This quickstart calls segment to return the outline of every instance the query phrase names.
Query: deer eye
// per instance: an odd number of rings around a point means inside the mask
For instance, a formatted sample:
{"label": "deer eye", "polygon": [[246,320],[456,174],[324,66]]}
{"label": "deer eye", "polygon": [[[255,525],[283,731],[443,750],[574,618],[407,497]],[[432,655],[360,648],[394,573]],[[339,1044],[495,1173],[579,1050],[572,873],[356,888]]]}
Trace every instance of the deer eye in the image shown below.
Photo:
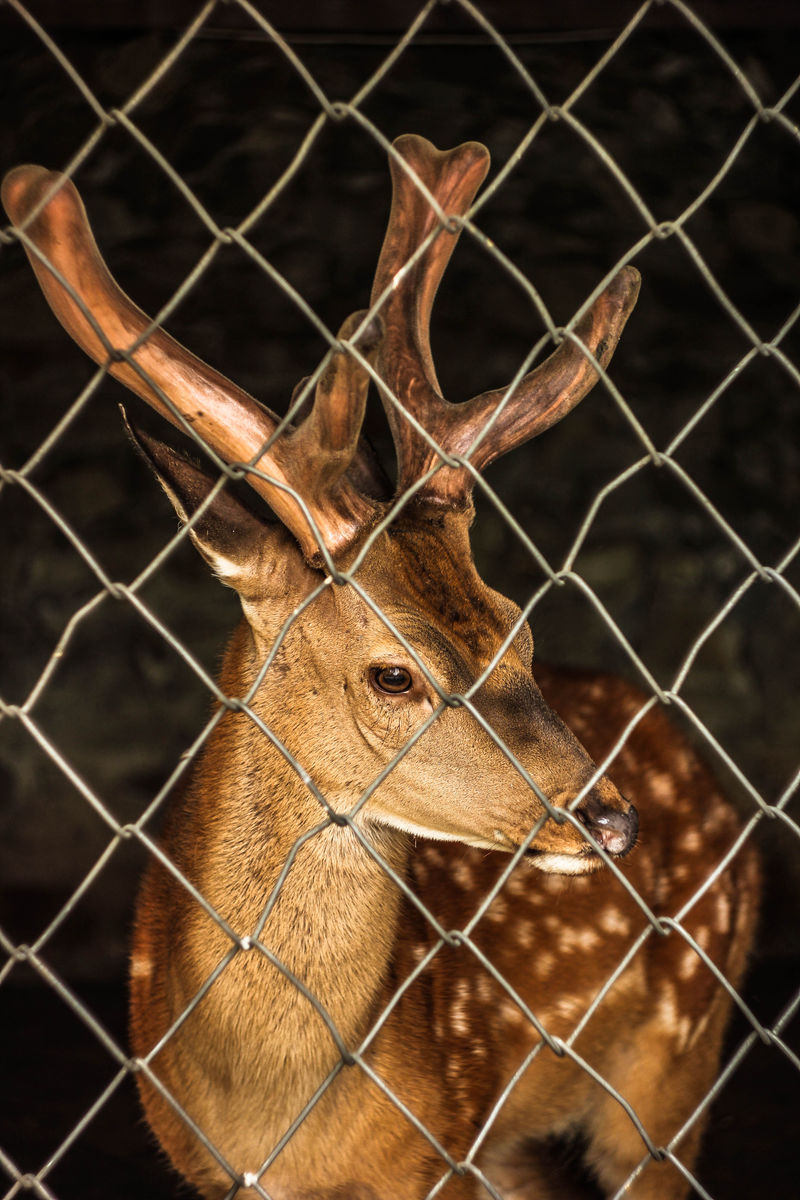
{"label": "deer eye", "polygon": [[392,695],[397,695],[407,692],[411,689],[413,682],[411,673],[403,667],[397,666],[383,666],[381,667],[373,667],[370,671],[370,682],[377,691]]}

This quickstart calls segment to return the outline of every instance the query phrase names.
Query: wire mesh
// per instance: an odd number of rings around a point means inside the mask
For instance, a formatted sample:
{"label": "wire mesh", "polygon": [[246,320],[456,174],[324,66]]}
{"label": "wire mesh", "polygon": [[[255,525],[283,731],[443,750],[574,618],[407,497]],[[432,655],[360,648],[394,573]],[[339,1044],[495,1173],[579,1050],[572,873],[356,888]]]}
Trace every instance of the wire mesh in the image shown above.
{"label": "wire mesh", "polygon": [[[89,1102],[33,1155],[0,1137],[5,1196],[72,1194],[59,1172],[75,1159],[89,1128],[101,1120],[115,1094],[142,1074],[216,1164],[218,1181],[210,1194],[279,1197],[293,1145],[321,1111],[329,1125],[351,1076],[367,1081],[384,1119],[395,1120],[436,1165],[426,1184],[414,1190],[408,1179],[384,1178],[382,1195],[517,1195],[492,1158],[491,1142],[540,1060],[555,1055],[593,1081],[592,1104],[600,1111],[602,1096],[638,1136],[640,1155],[612,1185],[594,1162],[606,1195],[657,1194],[635,1191],[653,1175],[652,1160],[668,1160],[699,1196],[730,1197],[747,1194],[736,1178],[696,1164],[688,1148],[715,1103],[761,1044],[788,1063],[794,1089],[799,1064],[788,1034],[800,999],[796,975],[760,1005],[728,977],[691,922],[751,845],[757,831],[769,824],[775,848],[767,859],[775,874],[789,874],[795,856],[797,831],[792,802],[799,782],[791,670],[774,651],[765,673],[782,700],[765,729],[776,730],[774,762],[761,747],[758,757],[737,724],[708,704],[708,692],[726,686],[732,708],[763,703],[750,689],[744,700],[721,634],[734,639],[746,630],[757,646],[759,624],[776,624],[778,645],[791,645],[800,599],[796,573],[799,541],[790,485],[783,495],[748,442],[765,412],[750,416],[762,387],[773,407],[768,417],[796,430],[798,372],[793,351],[800,308],[795,274],[797,225],[787,225],[775,204],[730,210],[733,233],[755,220],[757,229],[743,256],[752,271],[756,251],[770,257],[775,293],[758,306],[749,299],[708,227],[727,188],[736,195],[753,180],[754,146],[770,136],[768,158],[784,163],[787,177],[798,154],[798,128],[792,117],[800,76],[791,70],[778,85],[757,70],[752,55],[735,56],[702,18],[700,8],[679,3],[645,3],[598,45],[590,42],[567,71],[560,52],[540,47],[532,56],[495,26],[479,5],[429,1],[399,37],[373,47],[340,75],[325,54],[303,53],[276,29],[259,5],[206,3],[183,32],[148,44],[111,85],[76,41],[64,49],[36,20],[34,6],[6,0],[6,6],[32,39],[23,47],[22,60],[42,51],[66,76],[80,104],[79,136],[71,118],[49,135],[57,163],[99,200],[110,177],[121,175],[134,210],[148,201],[166,215],[152,325],[131,347],[108,347],[138,369],[132,355],[154,327],[183,322],[191,346],[194,307],[211,295],[211,309],[200,309],[200,349],[217,336],[211,328],[245,281],[251,293],[271,299],[266,320],[280,346],[269,403],[281,389],[289,395],[300,364],[316,368],[286,411],[292,420],[340,344],[333,331],[341,314],[362,307],[378,244],[357,246],[353,283],[342,286],[335,267],[360,241],[359,193],[346,193],[348,220],[335,217],[337,196],[327,195],[327,167],[355,176],[367,161],[377,180],[384,172],[393,136],[407,129],[427,133],[420,110],[436,100],[406,103],[408,77],[394,75],[414,52],[435,49],[423,40],[431,17],[464,23],[483,40],[481,53],[494,52],[507,74],[509,92],[474,88],[492,112],[500,151],[493,175],[463,220],[459,255],[468,265],[449,295],[444,284],[440,308],[470,289],[474,297],[460,304],[450,333],[442,338],[464,358],[463,327],[487,322],[483,289],[470,282],[478,269],[497,280],[499,321],[491,330],[510,324],[522,352],[498,348],[491,359],[491,373],[511,364],[509,397],[541,352],[573,337],[577,321],[622,266],[655,264],[656,278],[675,279],[672,295],[696,297],[686,304],[681,335],[696,363],[687,394],[667,422],[635,395],[649,387],[648,373],[677,359],[658,395],[669,395],[681,367],[671,318],[656,363],[640,362],[626,375],[625,347],[636,338],[635,316],[619,355],[624,361],[604,371],[590,404],[600,425],[580,425],[578,414],[568,419],[561,458],[533,504],[524,497],[527,455],[540,449],[515,452],[520,465],[474,474],[483,533],[478,525],[474,548],[481,563],[505,556],[515,566],[497,567],[504,588],[520,601],[520,616],[483,665],[462,688],[452,688],[375,596],[362,567],[412,497],[405,494],[387,508],[354,561],[346,567],[328,557],[316,583],[294,610],[283,614],[249,686],[233,695],[216,679],[208,644],[217,636],[196,626],[191,602],[166,598],[176,576],[193,569],[185,556],[189,529],[171,535],[164,521],[133,551],[142,529],[119,513],[141,500],[138,478],[126,468],[116,496],[106,479],[99,490],[113,497],[108,532],[92,510],[96,482],[87,460],[94,448],[102,459],[119,434],[102,428],[106,392],[113,394],[105,366],[69,375],[62,363],[71,351],[53,342],[57,394],[46,420],[10,433],[0,461],[1,499],[12,523],[24,519],[24,549],[58,539],[73,566],[65,597],[50,599],[45,566],[8,574],[9,603],[37,593],[48,618],[36,628],[34,652],[0,685],[0,724],[8,738],[4,763],[19,759],[32,778],[18,787],[23,799],[35,788],[49,795],[61,789],[71,843],[59,844],[58,823],[41,802],[33,811],[42,828],[20,836],[20,827],[29,822],[19,800],[9,799],[7,828],[14,830],[5,862],[18,858],[12,890],[25,906],[24,867],[53,845],[38,872],[70,858],[42,917],[36,905],[0,926],[0,990],[9,991],[25,971],[68,1008],[102,1050],[101,1082],[91,1081]],[[629,897],[642,918],[640,932],[611,961],[599,988],[569,1013],[568,1032],[555,1032],[489,952],[482,934],[511,897],[523,854],[555,817],[566,828],[582,826],[574,812],[555,809],[530,770],[481,711],[480,689],[493,675],[529,617],[536,633],[556,609],[565,609],[567,658],[579,659],[591,643],[644,688],[639,705],[627,711],[596,772],[574,799],[573,810],[606,768],[611,774],[637,732],[660,706],[681,722],[727,783],[741,810],[741,831],[679,892],[680,903],[662,912],[631,882],[626,865],[605,858],[619,896]],[[264,716],[257,699],[290,638],[313,609],[339,588],[358,598],[410,657],[439,702],[343,812],[277,730],[285,726]],[[544,811],[487,889],[463,900],[459,923],[452,924],[425,905],[416,878],[401,868],[360,819],[381,786],[450,711],[469,712],[474,724],[542,801]],[[323,1029],[336,1052],[277,1137],[266,1137],[259,1161],[243,1165],[198,1117],[190,1094],[178,1094],[159,1075],[159,1057],[245,959],[261,956],[309,1005],[307,1020]],[[155,826],[226,713],[237,713],[282,757],[288,777],[301,783],[318,806],[318,822],[298,836],[260,898],[258,921],[245,927],[220,909],[161,847]],[[343,1033],[325,1001],[270,940],[270,923],[306,849],[340,828],[427,932],[418,958],[405,977],[400,976],[359,1034]],[[127,862],[158,861],[221,935],[213,967],[171,1016],[170,1026],[141,1058],[131,1058],[119,1016],[110,1030],[85,997],[87,964],[69,941],[80,941],[87,910],[102,904],[109,878]],[[641,1088],[619,1086],[592,1063],[591,1034],[607,1011],[609,992],[633,976],[652,942],[669,938],[700,963],[738,1011],[733,1042],[662,1145],[639,1113]],[[509,1022],[521,1022],[531,1043],[473,1120],[474,1132],[465,1146],[442,1135],[423,1102],[412,1101],[380,1066],[378,1051],[415,989],[436,978],[448,952],[462,954],[493,1002],[508,1006]],[[197,88],[211,48],[220,43],[210,24],[224,7],[245,21],[255,48],[279,65],[297,110],[289,117],[278,102],[271,117],[281,123],[277,153],[268,153],[263,172],[231,156],[231,185],[214,192],[202,161],[192,161],[203,139],[173,162],[170,139],[159,124],[158,92],[178,80],[171,102],[205,133],[216,119]],[[609,563],[596,544],[652,488],[684,514],[677,536],[695,540],[694,558],[715,554],[722,565],[711,598],[700,573],[686,583],[687,599],[668,622],[667,650],[652,649],[653,627],[665,613],[654,603],[646,620],[607,586]],[[638,41],[666,10],[696,51],[700,46],[709,74],[716,72],[713,113],[720,123],[717,151],[711,163],[701,143],[692,159],[656,176],[676,179],[674,193],[661,194],[646,170],[639,170],[625,139],[639,145],[619,111],[650,122],[657,154],[676,111],[656,120],[659,84],[676,72],[689,92],[678,51],[665,52],[658,36],[644,46]],[[527,217],[540,158],[561,138],[553,167],[554,185],[566,188],[565,171],[571,163],[610,211],[608,226],[590,224],[591,267],[575,266],[577,281],[554,293],[559,305],[545,299],[546,262],[532,282],[534,255],[525,252],[526,222],[514,210],[508,223],[507,195]],[[122,720],[111,743],[123,764],[97,763],[95,746],[57,716],[67,701],[63,662],[79,664],[80,689],[91,686],[95,630],[107,629],[102,647],[122,638],[142,680],[141,692],[120,701]],[[772,523],[754,520],[709,471],[702,438],[710,423],[720,420],[719,454],[760,461],[762,486],[772,491]],[[300,195],[319,194],[301,251],[322,256],[317,273],[299,273],[281,250],[284,218]],[[141,735],[157,740],[183,689],[194,698],[175,720],[189,748],[164,769],[147,758],[143,769]],[[586,516],[563,520],[566,489],[559,475],[576,454],[594,458],[592,481],[569,511]],[[14,267],[5,297],[11,310],[24,277],[19,243],[32,245],[24,228],[3,231],[3,258]],[[228,484],[250,473],[257,462],[228,465],[213,457],[218,483],[188,525],[200,531],[205,513]],[[469,109],[457,119],[439,112],[434,123],[445,145],[477,134]],[[245,110],[246,156],[257,158],[266,140],[270,114]],[[131,904],[130,888],[112,905],[104,936],[115,943],[112,959],[127,939],[125,906]],[[107,717],[108,693],[78,694],[79,725]],[[149,726],[136,724],[137,737],[122,732],[132,707],[156,698]],[[722,352],[711,354],[696,314],[721,321]],[[18,381],[6,386],[4,423],[14,431],[19,410]],[[111,784],[122,773],[136,778],[135,800],[121,803]],[[676,535],[662,525],[669,569],[686,570],[686,559],[671,547]],[[470,361],[453,374],[453,393],[472,394]],[[455,463],[470,469],[470,451],[454,460],[420,427],[441,453],[433,474]],[[623,62],[636,79],[621,105],[615,71]],[[116,216],[107,207],[121,240],[134,238],[130,210]],[[263,361],[228,364],[232,377],[263,374]],[[14,156],[6,168],[37,147],[35,135],[24,145],[14,129]],[[616,444],[609,458],[596,453],[593,438],[604,433]],[[573,258],[574,229],[563,232],[561,263]],[[376,1159],[379,1131],[364,1138],[363,1157]],[[9,317],[9,338],[26,339],[22,322]],[[639,75],[649,58],[656,84],[646,89]],[[475,51],[468,43],[455,46],[470,71]],[[84,480],[86,503],[75,503],[75,472]],[[436,850],[420,849],[421,871],[435,861]],[[559,197],[546,200],[557,230]],[[648,534],[646,554],[657,553],[658,533]],[[447,211],[429,239],[446,235]],[[540,961],[551,951],[538,945],[527,951]],[[704,663],[717,654],[722,668],[715,674]],[[176,100],[177,89],[191,79],[194,87]],[[698,1062],[704,1049],[702,1031],[693,1053]],[[547,247],[547,230],[536,229],[540,247]],[[558,984],[568,1008],[570,982]],[[651,998],[663,1017],[664,993]],[[224,171],[226,157],[218,153],[214,171]],[[238,309],[235,323],[244,324],[248,307]],[[530,335],[532,312],[542,333]],[[256,57],[245,58],[247,71],[256,71]],[[623,587],[632,561],[623,557]],[[684,94],[688,113],[697,97]],[[354,304],[340,294],[352,287]],[[94,221],[102,238],[103,213]]]}

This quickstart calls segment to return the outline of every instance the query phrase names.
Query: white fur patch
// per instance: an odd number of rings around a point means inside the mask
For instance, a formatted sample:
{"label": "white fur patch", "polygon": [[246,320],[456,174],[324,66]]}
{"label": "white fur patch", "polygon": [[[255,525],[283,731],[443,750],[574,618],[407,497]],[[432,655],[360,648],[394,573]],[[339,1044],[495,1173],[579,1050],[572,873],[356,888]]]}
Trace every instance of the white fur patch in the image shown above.
{"label": "white fur patch", "polygon": [[616,934],[622,936],[629,934],[630,930],[630,921],[621,909],[613,905],[609,905],[600,911],[598,919],[598,925],[606,934]]}

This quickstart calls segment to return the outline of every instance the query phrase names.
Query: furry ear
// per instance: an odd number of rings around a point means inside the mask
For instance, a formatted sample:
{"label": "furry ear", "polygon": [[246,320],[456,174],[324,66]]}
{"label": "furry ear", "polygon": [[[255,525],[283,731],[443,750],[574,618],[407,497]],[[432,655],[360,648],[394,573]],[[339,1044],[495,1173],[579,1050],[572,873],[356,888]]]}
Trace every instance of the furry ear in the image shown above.
{"label": "furry ear", "polygon": [[[281,527],[256,513],[248,507],[226,487],[217,494],[192,524],[189,534],[196,547],[223,583],[242,592],[261,559],[265,541],[271,540]],[[155,475],[182,521],[188,523],[207,499],[219,479],[185,456],[130,423],[125,410],[121,408],[126,430],[135,447]]]}

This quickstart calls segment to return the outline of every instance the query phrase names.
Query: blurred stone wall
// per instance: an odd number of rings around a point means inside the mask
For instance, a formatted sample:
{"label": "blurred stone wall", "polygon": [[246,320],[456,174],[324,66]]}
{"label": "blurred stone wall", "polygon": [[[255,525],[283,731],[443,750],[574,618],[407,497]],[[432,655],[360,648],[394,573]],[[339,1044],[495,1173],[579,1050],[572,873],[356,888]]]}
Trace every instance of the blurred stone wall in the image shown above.
{"label": "blurred stone wall", "polygon": [[[200,728],[211,707],[208,689],[152,628],[127,605],[107,597],[77,629],[32,715],[37,727],[120,822],[138,818]],[[262,37],[197,38],[135,113],[136,121],[222,226],[239,221],[286,168],[318,111],[315,99],[281,53]],[[575,564],[661,685],[669,688],[690,646],[752,569],[738,547],[669,468],[650,465],[605,500]],[[677,218],[719,172],[754,113],[745,90],[695,30],[651,28],[645,21],[574,108],[661,221]],[[602,275],[646,232],[642,217],[605,165],[566,120],[549,122],[480,216],[480,226],[536,285],[557,321],[566,321]],[[383,153],[354,122],[327,126],[292,182],[252,233],[252,240],[332,328],[367,299],[388,208],[388,174]],[[797,604],[777,584],[757,582],[704,646],[682,690],[688,702],[768,803],[778,799],[798,769]],[[741,371],[676,452],[676,459],[762,564],[774,566],[798,537],[800,450],[797,383],[774,358],[759,357]],[[653,242],[636,260],[644,279],[641,298],[613,364],[613,379],[658,450],[665,448],[749,349],[746,338],[709,289],[677,237]],[[731,167],[685,226],[714,276],[761,338],[773,338],[800,299],[799,141],[775,121],[757,123]],[[0,925],[14,941],[36,938],[70,897],[109,844],[109,828],[18,720],[0,721]],[[33,480],[113,580],[133,580],[176,529],[173,513],[125,441],[117,409],[123,389],[107,381],[44,457]],[[413,130],[444,146],[481,139],[501,168],[537,117],[539,104],[496,46],[424,40],[409,49],[364,103],[364,112],[389,138]],[[128,131],[108,129],[77,175],[103,251],[124,288],[150,313],[164,303],[208,246],[209,232]],[[227,248],[169,322],[170,332],[271,406],[282,411],[297,380],[316,366],[325,346],[296,307],[235,248]],[[41,507],[19,486],[0,493],[0,698],[11,705],[25,701],[73,614],[98,591],[98,579]],[[490,471],[489,481],[553,566],[559,569],[598,491],[643,455],[642,445],[610,396],[598,389],[566,422]],[[0,255],[0,463],[21,468],[86,385],[93,371],[47,311],[18,245],[6,245]],[[453,401],[508,381],[543,329],[529,300],[492,260],[463,238],[437,302],[432,341],[444,392]],[[61,67],[23,25],[6,27],[0,47],[0,168],[27,160],[62,167],[95,126],[95,117]],[[119,977],[141,856],[127,844],[116,850],[47,945],[47,960],[70,979]],[[143,601],[212,671],[238,606],[183,546],[142,589]],[[58,43],[105,106],[122,105],[172,45],[172,34],[62,34]],[[551,589],[533,616],[539,656],[638,674],[580,588]],[[544,577],[496,510],[484,500],[475,528],[476,555],[486,579],[524,603]],[[562,103],[610,44],[600,37],[527,41],[514,49],[552,103]],[[767,105],[778,100],[799,69],[791,37],[751,29],[725,32],[725,43]],[[390,51],[386,41],[298,45],[299,55],[332,99],[350,97]],[[785,826],[767,842],[772,880],[763,944],[769,953],[795,950],[796,846]],[[752,803],[719,762],[713,764],[747,812]],[[781,345],[797,362],[798,334],[792,328]],[[372,434],[385,446],[380,418],[372,414]],[[797,589],[800,570],[795,562],[786,575]]]}

